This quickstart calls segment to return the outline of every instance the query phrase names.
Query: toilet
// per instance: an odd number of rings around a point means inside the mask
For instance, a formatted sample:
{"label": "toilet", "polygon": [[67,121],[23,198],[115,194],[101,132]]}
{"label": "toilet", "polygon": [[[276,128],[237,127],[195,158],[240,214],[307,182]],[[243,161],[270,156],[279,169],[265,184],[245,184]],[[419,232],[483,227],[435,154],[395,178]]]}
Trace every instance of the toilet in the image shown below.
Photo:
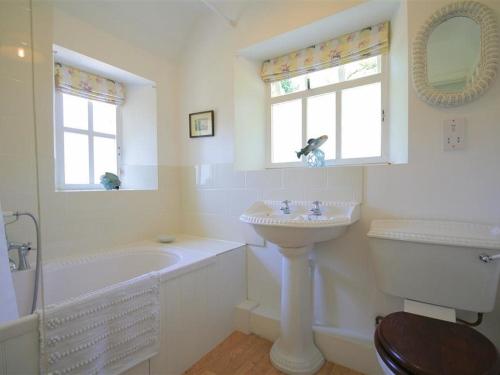
{"label": "toilet", "polygon": [[453,375],[500,375],[500,358],[498,350],[490,340],[470,326],[456,322],[456,309],[480,313],[490,313],[494,308],[500,273],[500,260],[485,261],[488,257],[500,253],[500,226],[441,221],[413,220],[374,220],[368,233],[377,286],[384,292],[404,299],[404,309],[385,316],[378,325],[374,337],[378,360],[384,374]]}

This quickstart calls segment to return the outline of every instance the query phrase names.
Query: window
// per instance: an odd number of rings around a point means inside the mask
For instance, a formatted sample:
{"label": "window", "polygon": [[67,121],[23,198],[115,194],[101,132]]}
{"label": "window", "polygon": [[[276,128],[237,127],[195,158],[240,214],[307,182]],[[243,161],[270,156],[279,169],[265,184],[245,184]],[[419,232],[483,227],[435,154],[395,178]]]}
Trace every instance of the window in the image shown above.
{"label": "window", "polygon": [[56,95],[55,107],[56,111],[55,138],[56,150],[56,175],[58,188],[63,190],[74,189],[101,189],[100,176],[106,172],[110,172],[118,175],[119,168],[118,164],[120,147],[118,140],[118,110],[117,105],[60,92],[58,91]]}
{"label": "window", "polygon": [[386,82],[387,70],[387,57],[379,55],[346,64],[271,83],[269,89],[269,123],[267,155],[268,167],[301,165],[295,153],[305,145],[308,139],[327,134],[329,139],[321,148],[325,153],[328,165],[376,163],[387,161],[387,127],[385,123],[385,101],[387,94]]}

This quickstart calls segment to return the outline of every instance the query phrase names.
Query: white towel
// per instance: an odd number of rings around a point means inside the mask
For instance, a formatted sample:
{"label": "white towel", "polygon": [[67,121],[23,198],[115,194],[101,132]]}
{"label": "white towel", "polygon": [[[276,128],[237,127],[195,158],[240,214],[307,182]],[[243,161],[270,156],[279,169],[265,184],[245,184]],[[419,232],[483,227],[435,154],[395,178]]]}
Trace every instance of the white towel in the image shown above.
{"label": "white towel", "polygon": [[2,210],[0,204],[0,307],[0,324],[12,320],[19,318],[16,296],[13,284],[12,275],[10,269],[7,244]]}
{"label": "white towel", "polygon": [[160,328],[159,317],[160,312],[159,295],[160,282],[158,273],[153,272],[61,303],[46,307],[44,312],[39,312],[40,326],[45,328],[45,339],[41,341],[40,359],[41,373],[54,375],[73,374],[118,374],[157,354],[159,350],[159,332]]}

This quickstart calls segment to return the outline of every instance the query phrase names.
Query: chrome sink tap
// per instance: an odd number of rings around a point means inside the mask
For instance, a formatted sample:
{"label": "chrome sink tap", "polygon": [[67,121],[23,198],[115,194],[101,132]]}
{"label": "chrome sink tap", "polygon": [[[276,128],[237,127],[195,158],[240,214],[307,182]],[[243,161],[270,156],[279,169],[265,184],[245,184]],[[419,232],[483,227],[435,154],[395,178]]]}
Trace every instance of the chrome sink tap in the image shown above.
{"label": "chrome sink tap", "polygon": [[321,202],[319,201],[313,201],[312,204],[313,204],[313,208],[310,210],[312,214],[312,215],[317,216],[321,216],[322,214],[320,207]]}
{"label": "chrome sink tap", "polygon": [[[18,254],[18,262],[14,270],[20,271],[30,269],[30,265],[27,258],[28,253],[32,248],[31,249],[31,244],[30,242],[26,243],[21,243],[9,242],[8,245],[8,249],[9,253],[12,250],[17,250]],[[13,268],[13,266],[11,262],[11,271]]]}
{"label": "chrome sink tap", "polygon": [[283,200],[285,201],[282,201],[283,206],[279,209],[284,213],[282,214],[289,214],[291,213],[289,205],[290,202],[291,204],[291,201],[287,200]]}

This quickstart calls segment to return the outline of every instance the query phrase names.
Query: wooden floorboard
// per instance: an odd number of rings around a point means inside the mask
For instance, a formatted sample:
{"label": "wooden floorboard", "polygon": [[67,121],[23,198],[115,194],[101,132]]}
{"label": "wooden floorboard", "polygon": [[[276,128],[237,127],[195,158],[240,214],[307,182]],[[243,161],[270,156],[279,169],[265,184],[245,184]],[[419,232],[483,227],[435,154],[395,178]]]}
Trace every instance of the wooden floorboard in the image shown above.
{"label": "wooden floorboard", "polygon": [[[214,349],[208,353],[189,369],[184,373],[187,375],[282,375],[283,373],[274,368],[270,361],[269,354],[272,344],[271,342],[252,334],[248,335],[238,332],[234,332]],[[361,373],[330,362],[326,362],[316,375],[362,375]]]}

